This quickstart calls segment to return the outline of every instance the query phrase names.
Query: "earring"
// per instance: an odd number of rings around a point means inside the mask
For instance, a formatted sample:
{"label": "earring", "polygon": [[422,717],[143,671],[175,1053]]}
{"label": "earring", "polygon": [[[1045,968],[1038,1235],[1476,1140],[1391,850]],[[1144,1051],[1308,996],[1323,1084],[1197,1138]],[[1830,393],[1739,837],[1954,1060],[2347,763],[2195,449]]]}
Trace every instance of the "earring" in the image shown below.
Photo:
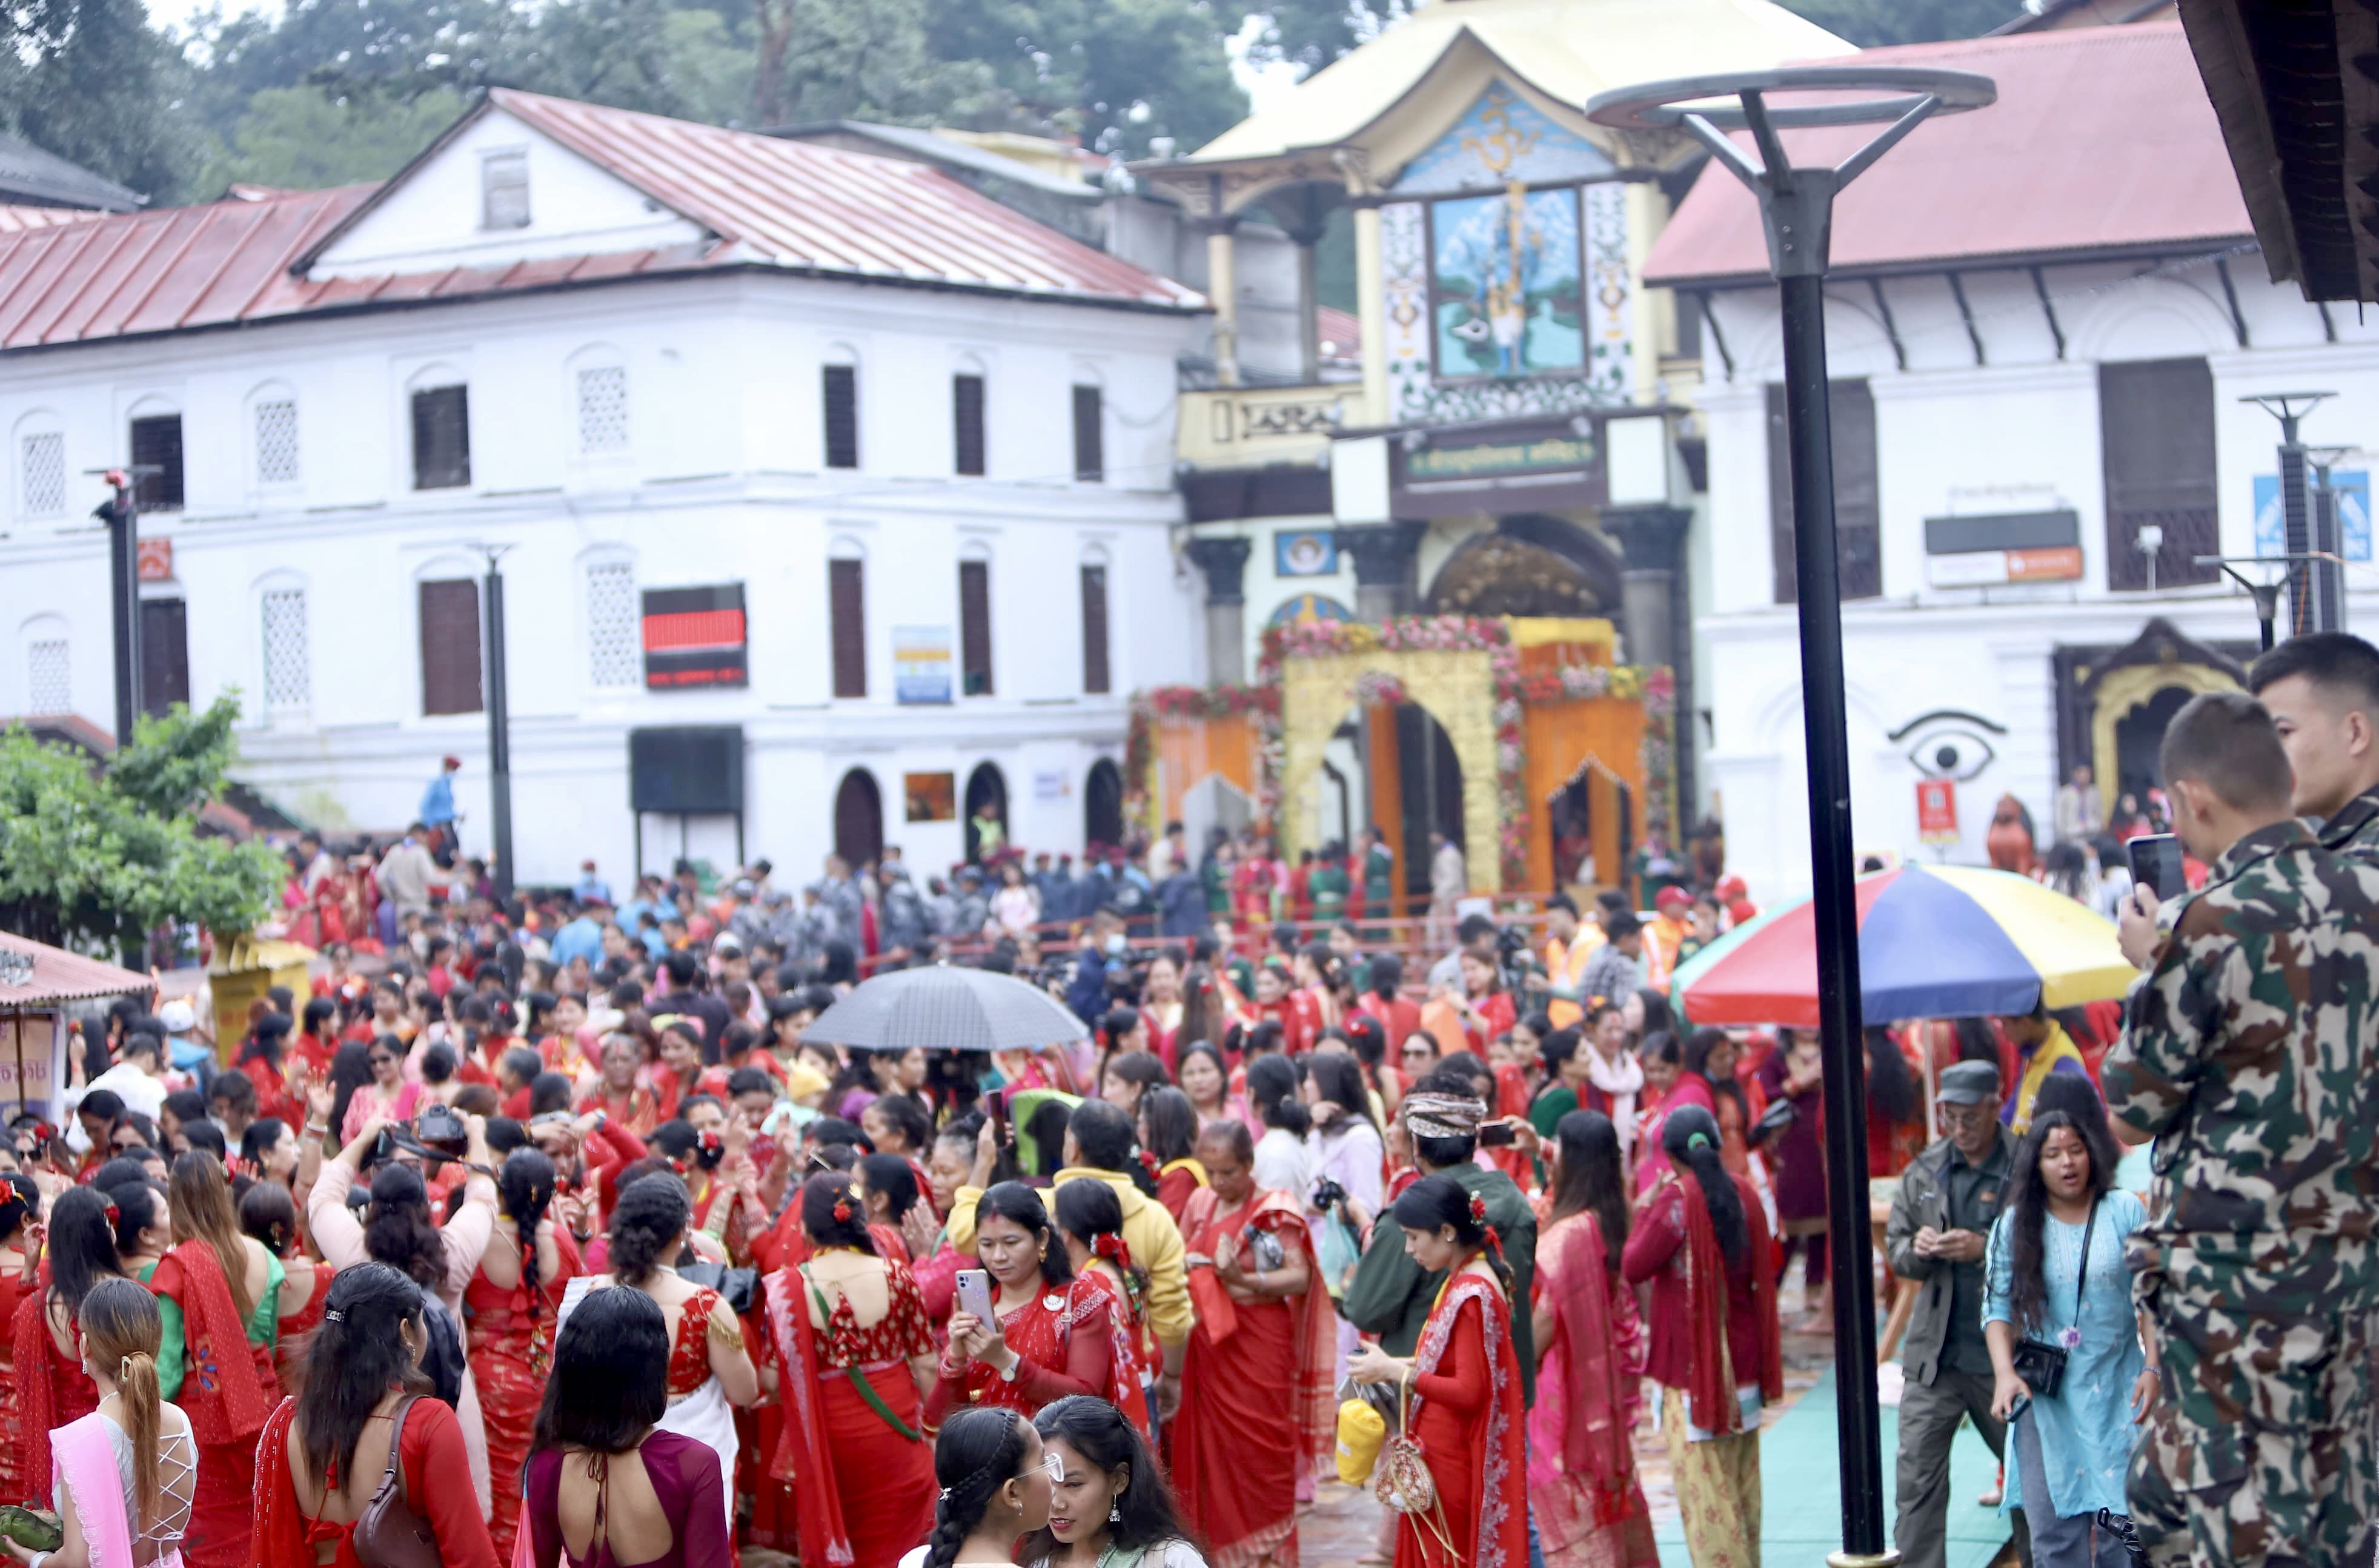
{"label": "earring", "polygon": [[1108,1519],[1109,1524],[1120,1523],[1119,1502],[1112,1503]]}

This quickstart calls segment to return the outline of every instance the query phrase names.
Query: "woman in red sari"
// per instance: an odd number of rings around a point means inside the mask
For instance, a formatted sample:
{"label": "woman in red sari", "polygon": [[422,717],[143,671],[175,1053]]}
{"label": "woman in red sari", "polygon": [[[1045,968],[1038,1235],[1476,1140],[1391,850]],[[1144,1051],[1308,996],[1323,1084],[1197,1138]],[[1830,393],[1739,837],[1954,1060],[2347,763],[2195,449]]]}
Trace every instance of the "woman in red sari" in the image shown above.
{"label": "woman in red sari", "polygon": [[1616,1128],[1597,1112],[1572,1111],[1560,1119],[1552,1143],[1548,1197],[1540,1207],[1532,1319],[1540,1360],[1529,1429],[1528,1493],[1547,1568],[1654,1568],[1658,1561],[1649,1515],[1632,1453],[1644,1364],[1643,1328],[1636,1297],[1619,1273],[1630,1218]]}
{"label": "woman in red sari", "polygon": [[1177,1088],[1159,1087],[1142,1095],[1138,1116],[1141,1147],[1157,1161],[1158,1200],[1179,1224],[1192,1196],[1208,1184],[1207,1173],[1193,1154],[1201,1118],[1188,1096]]}
{"label": "woman in red sari", "polygon": [[1111,1298],[1104,1284],[1077,1277],[1038,1192],[1018,1181],[993,1185],[977,1202],[975,1248],[984,1267],[993,1278],[995,1321],[985,1322],[960,1309],[948,1324],[948,1343],[924,1410],[927,1422],[938,1425],[950,1411],[970,1404],[998,1405],[1029,1416],[1055,1399],[1081,1393],[1107,1398],[1114,1382],[1114,1332]]}
{"label": "woman in red sari", "polygon": [[302,1395],[282,1400],[240,1472],[254,1478],[253,1527],[246,1561],[256,1568],[363,1568],[354,1550],[353,1530],[380,1486],[393,1440],[406,1504],[429,1524],[440,1561],[449,1568],[498,1568],[498,1560],[477,1502],[460,1428],[453,1411],[429,1393],[417,1363],[429,1342],[420,1290],[406,1275],[385,1264],[364,1261],[339,1273],[326,1299],[322,1326],[308,1346]]}
{"label": "woman in red sari", "polygon": [[512,1151],[498,1174],[498,1207],[488,1247],[463,1294],[470,1364],[486,1434],[491,1486],[490,1535],[499,1557],[510,1561],[521,1504],[520,1477],[528,1455],[532,1430],[550,1364],[557,1310],[568,1281],[582,1271],[579,1250],[568,1229],[548,1214],[556,1188],[556,1172],[549,1156],[532,1147]]}
{"label": "woman in red sari", "polygon": [[[12,1324],[20,1300],[34,1294],[40,1279],[33,1267],[39,1255],[41,1199],[38,1188],[26,1177],[12,1170],[0,1176],[0,1321]],[[0,1501],[25,1497],[21,1468],[23,1436],[22,1400],[0,1398]],[[0,1338],[0,1390],[15,1389],[13,1357],[14,1333]]]}
{"label": "woman in red sari", "polygon": [[1728,1172],[1721,1160],[1716,1120],[1696,1106],[1672,1113],[1662,1137],[1673,1167],[1638,1213],[1623,1252],[1623,1275],[1632,1285],[1651,1281],[1651,1338],[1647,1371],[1662,1388],[1662,1423],[1689,1550],[1697,1568],[1727,1568],[1757,1563],[1761,1525],[1758,1412],[1783,1393],[1775,1290],[1778,1273],[1773,1236],[1751,1183]]}
{"label": "woman in red sari", "polygon": [[1446,1275],[1411,1358],[1394,1357],[1368,1344],[1349,1358],[1348,1375],[1359,1382],[1404,1384],[1409,1398],[1407,1430],[1420,1446],[1436,1484],[1435,1506],[1427,1514],[1399,1515],[1395,1561],[1397,1568],[1525,1568],[1528,1559],[1526,1437],[1520,1373],[1511,1334],[1510,1273],[1494,1241],[1483,1203],[1446,1175],[1431,1175],[1414,1184],[1392,1207],[1407,1252],[1423,1270]]}
{"label": "woman in red sari", "polygon": [[770,1476],[782,1485],[801,1485],[794,1516],[803,1562],[890,1568],[934,1526],[933,1456],[923,1435],[922,1395],[933,1378],[936,1347],[915,1283],[901,1261],[883,1255],[846,1174],[824,1171],[805,1180],[796,1201],[809,1254],[807,1261],[772,1272],[767,1282],[768,1329],[778,1351],[785,1418],[774,1452],[763,1456]]}
{"label": "woman in red sari", "polygon": [[51,1203],[45,1241],[51,1282],[46,1289],[26,1288],[17,1304],[11,1324],[14,1410],[21,1437],[17,1451],[20,1488],[10,1500],[51,1503],[53,1467],[48,1433],[94,1412],[101,1395],[83,1366],[76,1321],[82,1299],[99,1280],[124,1276],[108,1212],[113,1200],[104,1193],[84,1186],[60,1195]]}
{"label": "woman in red sari", "polygon": [[1115,1345],[1110,1387],[1103,1396],[1146,1437],[1151,1435],[1151,1407],[1143,1369],[1161,1364],[1162,1352],[1149,1334],[1144,1304],[1148,1272],[1135,1264],[1123,1233],[1122,1205],[1114,1188],[1102,1180],[1073,1180],[1055,1188],[1050,1208],[1075,1274],[1102,1285],[1109,1295]]}
{"label": "woman in red sari", "polygon": [[1253,1175],[1253,1141],[1238,1122],[1206,1128],[1195,1149],[1210,1182],[1190,1199],[1183,1229],[1190,1294],[1199,1318],[1185,1356],[1182,1401],[1170,1437],[1174,1479],[1189,1518],[1207,1542],[1214,1568],[1295,1562],[1298,1480],[1332,1444],[1332,1380],[1335,1361],[1334,1319],[1311,1254],[1309,1232],[1298,1196],[1258,1188]]}

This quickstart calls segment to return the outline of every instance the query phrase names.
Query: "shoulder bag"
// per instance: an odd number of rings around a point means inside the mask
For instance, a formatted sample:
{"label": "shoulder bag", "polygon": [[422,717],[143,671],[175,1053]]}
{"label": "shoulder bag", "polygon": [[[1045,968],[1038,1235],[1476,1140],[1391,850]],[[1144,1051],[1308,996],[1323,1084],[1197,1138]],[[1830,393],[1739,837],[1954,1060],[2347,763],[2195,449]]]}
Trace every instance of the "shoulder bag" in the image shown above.
{"label": "shoulder bag", "polygon": [[443,1568],[442,1557],[431,1525],[407,1504],[401,1465],[400,1446],[405,1418],[418,1395],[401,1400],[393,1414],[387,1468],[379,1488],[353,1529],[352,1545],[356,1558],[368,1568]]}
{"label": "shoulder bag", "polygon": [[1411,1435],[1408,1410],[1411,1372],[1398,1381],[1398,1429],[1384,1440],[1380,1450],[1373,1482],[1374,1496],[1385,1506],[1413,1518],[1417,1526],[1427,1530],[1451,1558],[1458,1561],[1425,1453],[1419,1441]]}
{"label": "shoulder bag", "polygon": [[[2028,1338],[2021,1338],[2013,1348],[2011,1358],[2013,1371],[2023,1380],[2035,1399],[2058,1397],[2069,1358],[2069,1349]],[[2097,1208],[2095,1202],[2084,1228],[2077,1271],[2075,1331],[2078,1334]]]}

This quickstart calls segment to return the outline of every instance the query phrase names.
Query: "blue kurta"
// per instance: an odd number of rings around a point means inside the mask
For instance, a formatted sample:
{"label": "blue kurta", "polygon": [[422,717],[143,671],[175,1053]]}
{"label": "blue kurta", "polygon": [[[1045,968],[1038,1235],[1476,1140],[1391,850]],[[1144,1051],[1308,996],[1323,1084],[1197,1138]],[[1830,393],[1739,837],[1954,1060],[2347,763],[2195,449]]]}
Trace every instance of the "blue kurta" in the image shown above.
{"label": "blue kurta", "polygon": [[[2125,1478],[2137,1432],[2131,1417],[2131,1393],[2144,1366],[2124,1257],[2124,1239],[2145,1222],[2144,1205],[2135,1194],[2115,1189],[2100,1200],[2080,1320],[2080,1342],[2071,1348],[2059,1395],[2032,1399],[2030,1409],[2050,1491],[2049,1511],[2059,1518],[2127,1510]],[[2018,1333],[2054,1346],[2065,1345],[2064,1332],[2075,1326],[2076,1290],[2084,1225],[2064,1224],[2051,1215],[2043,1218],[2043,1259],[2047,1300],[2043,1321]],[[1984,1322],[2011,1322],[2011,1209],[1996,1222],[1988,1240]],[[2022,1507],[2019,1465],[2007,1465],[2003,1512]]]}

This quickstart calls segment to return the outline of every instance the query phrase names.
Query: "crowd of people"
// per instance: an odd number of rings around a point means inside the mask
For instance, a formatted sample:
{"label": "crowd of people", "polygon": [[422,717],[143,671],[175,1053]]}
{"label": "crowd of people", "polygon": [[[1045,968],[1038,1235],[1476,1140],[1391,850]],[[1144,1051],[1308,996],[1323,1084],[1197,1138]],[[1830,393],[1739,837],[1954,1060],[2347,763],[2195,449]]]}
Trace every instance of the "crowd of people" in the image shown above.
{"label": "crowd of people", "polygon": [[[1796,1256],[1817,1327],[1827,1273],[1823,1064],[1805,1032],[1684,1027],[1663,981],[1748,907],[1740,887],[1551,905],[1532,928],[1467,914],[1422,973],[1354,910],[1304,924],[1216,913],[1177,942],[1102,897],[1055,959],[991,911],[980,960],[1045,986],[1087,1020],[1087,1038],[980,1055],[841,1047],[812,1027],[853,984],[870,937],[890,884],[880,862],[855,896],[855,934],[805,951],[762,925],[767,866],[615,910],[599,884],[539,907],[468,893],[404,915],[377,956],[340,948],[304,995],[272,992],[220,1055],[196,1038],[192,1008],[126,999],[73,1038],[66,1125],[19,1113],[0,1171],[0,1309],[8,1316],[0,1494],[55,1510],[63,1545],[0,1548],[39,1568],[260,1564],[725,1563],[754,1549],[819,1563],[1293,1564],[1300,1512],[1331,1477],[1368,1479],[1383,1502],[1377,1554],[1400,1568],[1657,1562],[1635,1436],[1656,1424],[1697,1568],[1758,1562],[1761,1427],[1783,1394],[1783,1290]],[[1969,1420],[2004,1459],[2002,1506],[2030,1562],[2095,1566],[2138,1541],[2159,1563],[2338,1561],[2368,1547],[2372,1512],[2368,998],[2379,971],[2379,654],[2353,639],[2301,638],[2256,668],[2260,692],[2201,696],[2173,719],[2162,757],[2174,827],[2209,875],[2175,921],[2143,889],[2123,900],[2122,943],[2144,977],[2122,1007],[1870,1028],[1864,1073],[1870,1169],[1897,1178],[1885,1260],[1909,1302],[1899,1422],[1897,1548],[1912,1565],[1944,1562],[1950,1440]],[[2120,1186],[2117,1137],[2158,1140],[2158,1192]]]}

